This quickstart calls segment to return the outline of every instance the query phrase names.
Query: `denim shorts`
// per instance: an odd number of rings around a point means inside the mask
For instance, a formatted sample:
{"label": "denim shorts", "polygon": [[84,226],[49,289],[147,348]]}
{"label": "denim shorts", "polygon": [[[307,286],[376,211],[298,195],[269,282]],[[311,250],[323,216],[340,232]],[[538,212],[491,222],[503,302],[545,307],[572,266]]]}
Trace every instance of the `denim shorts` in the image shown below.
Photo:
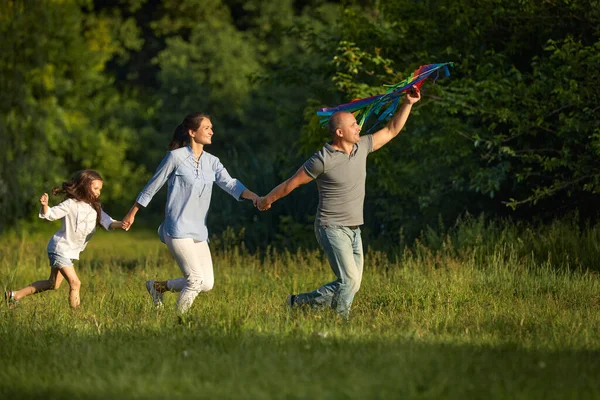
{"label": "denim shorts", "polygon": [[55,253],[48,253],[49,260],[51,268],[55,268],[60,269],[63,267],[69,267],[73,266],[73,261],[70,259],[62,256]]}

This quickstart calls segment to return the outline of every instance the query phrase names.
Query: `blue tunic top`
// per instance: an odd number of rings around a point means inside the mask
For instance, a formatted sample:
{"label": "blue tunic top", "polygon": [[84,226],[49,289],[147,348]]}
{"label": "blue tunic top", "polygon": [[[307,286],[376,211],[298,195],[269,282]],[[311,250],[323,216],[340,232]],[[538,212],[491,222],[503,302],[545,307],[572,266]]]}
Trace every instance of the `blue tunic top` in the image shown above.
{"label": "blue tunic top", "polygon": [[214,183],[239,201],[243,191],[247,189],[241,182],[231,177],[218,158],[204,151],[202,152],[197,166],[194,160],[194,153],[189,145],[169,152],[159,165],[154,175],[137,197],[136,202],[145,208],[155,194],[168,182],[168,194],[165,212],[165,219],[159,228],[158,232],[162,242],[165,242],[165,235],[175,238],[190,238],[200,241],[206,241],[208,237],[208,230],[206,226],[206,218],[210,203],[213,183]]}

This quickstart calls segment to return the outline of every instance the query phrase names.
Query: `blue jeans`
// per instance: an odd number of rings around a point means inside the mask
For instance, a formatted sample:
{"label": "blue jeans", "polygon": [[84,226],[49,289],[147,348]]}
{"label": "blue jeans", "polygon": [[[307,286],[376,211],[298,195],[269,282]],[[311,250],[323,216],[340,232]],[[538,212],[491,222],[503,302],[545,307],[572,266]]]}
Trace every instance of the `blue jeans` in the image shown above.
{"label": "blue jeans", "polygon": [[315,233],[317,240],[325,252],[331,267],[337,279],[311,292],[298,294],[295,299],[295,305],[309,305],[313,307],[331,307],[342,316],[347,318],[355,295],[359,290],[362,278],[364,260],[360,228],[352,229],[348,227],[336,226],[315,226]]}
{"label": "blue jeans", "polygon": [[67,258],[55,253],[48,253],[49,261],[51,269],[52,268],[56,268],[60,269],[63,267],[69,267],[73,266],[73,262],[71,259]]}

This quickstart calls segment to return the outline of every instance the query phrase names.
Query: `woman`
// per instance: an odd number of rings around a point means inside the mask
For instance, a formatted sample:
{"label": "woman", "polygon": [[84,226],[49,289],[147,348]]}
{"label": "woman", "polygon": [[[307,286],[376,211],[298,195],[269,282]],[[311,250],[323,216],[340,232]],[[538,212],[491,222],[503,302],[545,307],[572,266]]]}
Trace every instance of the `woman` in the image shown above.
{"label": "woman", "polygon": [[204,146],[212,143],[213,131],[209,116],[201,113],[193,113],[186,116],[181,124],[175,130],[170,146],[170,150],[157,168],[156,172],[138,196],[135,203],[123,220],[123,228],[129,230],[139,209],[147,206],[157,191],[167,182],[168,190],[165,219],[159,228],[160,239],[168,246],[183,274],[183,278],[159,282],[147,281],[146,286],[156,306],[162,305],[163,293],[168,290],[180,292],[177,302],[178,313],[185,313],[190,307],[198,294],[212,289],[214,282],[213,266],[208,243],[208,231],[205,223],[214,183],[238,200],[250,198],[255,206],[259,197],[236,179],[231,177],[218,158],[204,151]]}

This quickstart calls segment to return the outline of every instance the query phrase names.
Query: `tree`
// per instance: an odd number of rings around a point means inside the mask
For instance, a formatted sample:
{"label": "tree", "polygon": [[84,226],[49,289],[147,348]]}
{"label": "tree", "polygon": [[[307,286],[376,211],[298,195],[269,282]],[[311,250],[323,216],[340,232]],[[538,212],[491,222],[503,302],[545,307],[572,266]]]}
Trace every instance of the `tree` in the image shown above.
{"label": "tree", "polygon": [[[104,74],[105,64],[120,48],[111,34],[109,20],[93,15],[86,15],[80,6],[72,2],[61,4],[49,1],[42,7],[32,2],[15,0],[1,3],[0,29],[4,51],[0,55],[0,91],[10,94],[0,101],[0,226],[0,230],[31,214],[41,193],[46,192],[79,169],[88,168],[98,169],[108,183],[102,199],[107,202],[130,193],[128,183],[136,180],[139,169],[126,160],[126,152],[134,136],[123,124],[123,115],[136,109],[136,101],[122,97],[114,88],[112,79]],[[90,2],[83,2],[84,7],[92,7]]]}

